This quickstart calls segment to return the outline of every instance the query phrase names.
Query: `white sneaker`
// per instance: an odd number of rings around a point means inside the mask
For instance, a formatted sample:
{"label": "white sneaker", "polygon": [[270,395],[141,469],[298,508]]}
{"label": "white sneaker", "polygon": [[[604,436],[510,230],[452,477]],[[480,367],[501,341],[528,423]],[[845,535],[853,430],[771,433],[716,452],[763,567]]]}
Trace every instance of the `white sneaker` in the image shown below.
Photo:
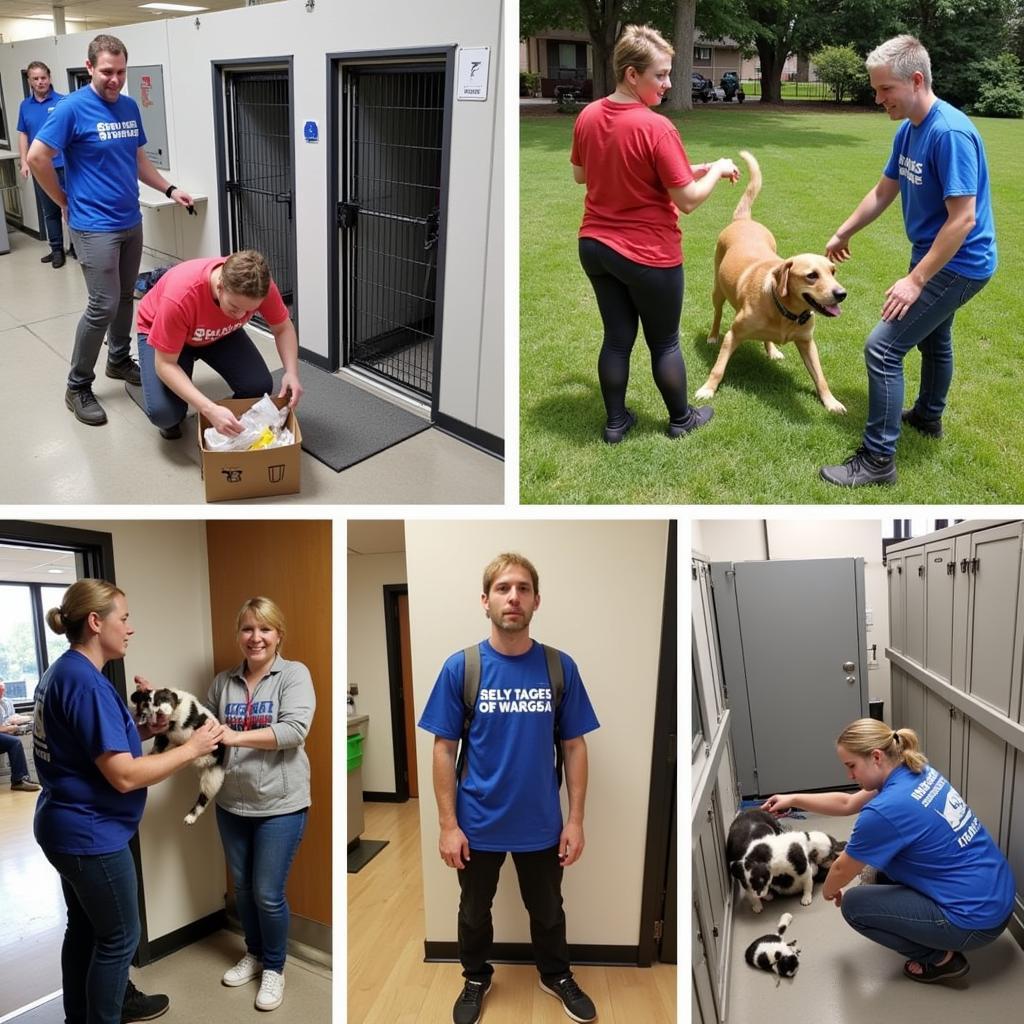
{"label": "white sneaker", "polygon": [[262,961],[247,952],[244,957],[233,967],[228,970],[222,977],[222,982],[225,986],[234,987],[242,985],[257,977],[262,972]]}
{"label": "white sneaker", "polygon": [[271,970],[264,970],[259,991],[256,998],[255,1009],[267,1011],[274,1010],[282,1004],[285,982],[284,975]]}

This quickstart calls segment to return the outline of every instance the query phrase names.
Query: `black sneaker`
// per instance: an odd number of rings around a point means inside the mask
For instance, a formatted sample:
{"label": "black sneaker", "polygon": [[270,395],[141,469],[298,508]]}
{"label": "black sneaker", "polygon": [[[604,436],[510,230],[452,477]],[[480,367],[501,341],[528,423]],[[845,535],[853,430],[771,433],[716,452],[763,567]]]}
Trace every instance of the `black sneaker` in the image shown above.
{"label": "black sneaker", "polygon": [[587,995],[583,992],[570,974],[563,978],[552,982],[545,982],[543,978],[539,979],[539,986],[541,990],[561,1000],[564,1012],[573,1020],[585,1024],[596,1019],[597,1013],[593,1003]]}
{"label": "black sneaker", "polygon": [[81,422],[88,425],[104,425],[107,421],[107,417],[102,407],[94,395],[91,387],[87,386],[77,390],[67,389],[65,397],[65,406],[72,411],[77,419]]}
{"label": "black sneaker", "polygon": [[853,455],[840,465],[821,467],[820,474],[823,480],[839,486],[856,487],[877,484],[894,484],[897,477],[894,457],[874,455],[861,445]]}
{"label": "black sneaker", "polygon": [[901,412],[901,420],[929,438],[938,439],[943,436],[941,418],[935,419],[927,419],[921,416],[915,407]]}
{"label": "black sneaker", "polygon": [[51,265],[54,269],[60,269],[65,265],[66,259],[65,254],[63,250],[58,250],[53,253]]}
{"label": "black sneaker", "polygon": [[626,422],[621,426],[616,428],[608,427],[604,427],[603,437],[605,442],[609,444],[616,444],[621,442],[636,423],[636,415],[631,411],[626,409]]}
{"label": "black sneaker", "polygon": [[179,439],[182,437],[181,422],[167,428],[159,428],[159,430],[161,437],[168,440]]}
{"label": "black sneaker", "polygon": [[490,988],[490,982],[476,982],[467,980],[462,992],[453,1007],[452,1024],[475,1024],[482,1019],[483,1000]]}
{"label": "black sneaker", "polygon": [[140,369],[136,361],[129,356],[125,361],[116,363],[106,362],[106,374],[107,378],[122,380],[135,385],[141,385],[141,378]]}
{"label": "black sneaker", "polygon": [[121,1020],[122,1024],[130,1024],[130,1022],[147,1021],[157,1018],[166,1013],[169,1007],[169,997],[163,994],[153,995],[147,995],[139,991],[129,979],[122,1004]]}
{"label": "black sneaker", "polygon": [[705,425],[714,416],[714,410],[711,406],[695,407],[691,406],[688,411],[687,416],[682,423],[675,423],[670,420],[667,431],[668,436],[674,439],[694,431]]}

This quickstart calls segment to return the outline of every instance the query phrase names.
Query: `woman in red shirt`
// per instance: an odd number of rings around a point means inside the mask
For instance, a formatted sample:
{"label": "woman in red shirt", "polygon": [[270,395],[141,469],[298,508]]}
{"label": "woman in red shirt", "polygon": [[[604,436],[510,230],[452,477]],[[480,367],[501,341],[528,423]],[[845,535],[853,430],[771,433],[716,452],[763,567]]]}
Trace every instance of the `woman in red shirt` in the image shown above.
{"label": "woman in red shirt", "polygon": [[653,376],[669,412],[668,435],[674,438],[699,428],[713,416],[711,407],[693,408],[688,403],[685,365],[677,342],[683,295],[683,271],[678,211],[689,213],[702,204],[722,177],[735,182],[740,174],[730,158],[691,167],[674,123],[654,112],[669,88],[673,49],[658,32],[646,26],[627,26],[614,49],[613,62],[617,83],[614,93],[585,107],[575,124],[571,159],[575,181],[586,186],[585,212],[579,235],[579,259],[595,291],[604,326],[604,339],[597,367],[607,416],[603,439],[612,444],[620,442],[637,420],[625,403],[630,357],[640,321],[651,353]]}

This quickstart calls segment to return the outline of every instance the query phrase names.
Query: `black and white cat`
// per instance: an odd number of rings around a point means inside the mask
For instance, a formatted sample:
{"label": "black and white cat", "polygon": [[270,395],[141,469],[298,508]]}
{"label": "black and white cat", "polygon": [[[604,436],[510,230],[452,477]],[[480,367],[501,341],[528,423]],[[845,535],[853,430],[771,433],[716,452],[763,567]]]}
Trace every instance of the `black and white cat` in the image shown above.
{"label": "black and white cat", "polygon": [[746,962],[753,967],[776,973],[778,978],[794,976],[799,965],[798,959],[800,951],[795,941],[787,943],[782,939],[792,919],[791,913],[784,913],[779,920],[776,933],[764,935],[754,940],[747,948],[745,954]]}
{"label": "black and white cat", "polygon": [[[158,715],[166,716],[169,726],[167,732],[157,734],[154,738],[153,754],[163,752],[171,745],[179,746],[189,740],[195,730],[209,720],[218,721],[195,696],[185,691],[169,688],[161,688],[156,690],[136,691],[130,696],[135,708],[135,717],[141,724],[156,722]],[[218,744],[213,753],[199,757],[192,763],[200,774],[200,792],[195,803],[184,819],[185,825],[192,825],[219,791],[223,783],[224,775],[223,765],[226,751],[224,744]]]}

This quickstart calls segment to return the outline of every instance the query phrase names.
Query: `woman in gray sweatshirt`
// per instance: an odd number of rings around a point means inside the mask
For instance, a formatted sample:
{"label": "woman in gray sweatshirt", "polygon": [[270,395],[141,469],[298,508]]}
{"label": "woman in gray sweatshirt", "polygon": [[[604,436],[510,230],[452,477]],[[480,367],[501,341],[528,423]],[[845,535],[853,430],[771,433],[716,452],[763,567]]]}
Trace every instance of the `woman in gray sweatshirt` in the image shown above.
{"label": "woman in gray sweatshirt", "polygon": [[278,606],[266,597],[253,597],[244,603],[237,617],[237,639],[244,659],[240,665],[215,676],[207,701],[225,727],[223,742],[229,748],[223,785],[216,798],[218,826],[235,889],[236,904],[245,935],[247,954],[222,977],[224,985],[239,986],[261,975],[261,983],[255,1006],[262,1010],[273,1010],[283,1001],[285,957],[289,918],[285,889],[289,869],[303,835],[310,801],[310,767],[303,745],[312,722],[316,700],[310,673],[304,664],[284,659],[279,652],[285,636],[285,620]]}

